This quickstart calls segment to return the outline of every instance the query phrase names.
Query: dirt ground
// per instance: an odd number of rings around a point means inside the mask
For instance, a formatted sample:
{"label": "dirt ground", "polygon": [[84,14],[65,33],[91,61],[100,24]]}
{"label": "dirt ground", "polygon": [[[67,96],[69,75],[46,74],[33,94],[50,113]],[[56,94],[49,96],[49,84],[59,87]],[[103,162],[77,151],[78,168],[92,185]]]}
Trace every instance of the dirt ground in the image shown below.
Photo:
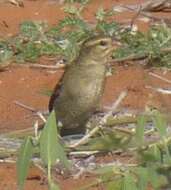
{"label": "dirt ground", "polygon": [[[34,108],[37,110],[47,110],[47,108],[49,97],[42,93],[47,90],[52,90],[55,85],[59,80],[63,73],[63,69],[54,71],[18,66],[11,66],[4,72],[0,72],[0,131],[1,133],[29,127],[38,119],[28,110],[22,108],[15,104],[15,100]],[[138,111],[142,111],[149,106],[158,108],[164,111],[171,112],[171,95],[165,95],[155,91],[156,90],[147,87],[150,86],[155,88],[162,87],[169,87],[170,84],[154,77],[150,75],[150,72],[155,73],[168,79],[171,80],[171,72],[159,69],[147,68],[143,66],[135,64],[116,64],[113,75],[107,78],[104,96],[103,95],[102,104],[109,106],[113,103],[121,92],[126,89],[128,90],[128,95],[122,103],[121,107]],[[9,3],[3,2],[0,1],[0,38],[5,36],[8,37],[17,34],[20,23],[25,20],[37,20],[46,21],[51,25],[56,24],[60,19],[64,18],[65,14],[61,8],[62,7],[57,0],[24,0],[24,7],[17,7]],[[0,190],[16,190],[16,172],[14,164],[8,164],[0,163]],[[94,12],[101,6],[108,8],[117,4],[132,4],[144,2],[143,0],[92,0],[92,2],[86,9],[84,13],[86,19],[93,21],[94,19]],[[42,182],[43,178],[43,174],[36,168],[32,168],[26,183],[25,190],[47,190],[47,185]],[[72,178],[66,179],[59,178],[58,180],[63,190],[74,190],[82,185],[94,180],[93,178],[83,177],[82,179],[74,180]],[[115,14],[114,19],[120,22],[128,22],[136,13],[126,12],[125,13]],[[137,20],[136,23],[141,31],[146,31],[149,23],[141,20]],[[169,18],[171,15],[170,13],[158,13],[157,16],[161,16]],[[37,63],[43,63],[42,58]],[[4,20],[7,26],[4,26]]]}

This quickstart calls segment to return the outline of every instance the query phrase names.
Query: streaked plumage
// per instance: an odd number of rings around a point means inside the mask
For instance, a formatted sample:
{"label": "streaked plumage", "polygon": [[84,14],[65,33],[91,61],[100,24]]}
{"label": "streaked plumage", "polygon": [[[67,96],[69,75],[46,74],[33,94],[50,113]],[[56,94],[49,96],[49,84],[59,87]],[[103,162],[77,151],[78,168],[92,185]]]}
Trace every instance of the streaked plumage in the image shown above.
{"label": "streaked plumage", "polygon": [[76,60],[71,63],[66,69],[64,74],[62,78],[55,88],[50,100],[49,104],[49,108],[50,112],[53,108],[55,111],[57,120],[61,122],[63,126],[61,130],[61,136],[66,135],[80,133],[85,133],[85,125],[88,120],[98,107],[100,102],[100,99],[103,93],[105,80],[106,68],[109,56],[113,48],[111,38],[107,37],[96,37],[95,39],[90,39],[83,44],[79,55]]}

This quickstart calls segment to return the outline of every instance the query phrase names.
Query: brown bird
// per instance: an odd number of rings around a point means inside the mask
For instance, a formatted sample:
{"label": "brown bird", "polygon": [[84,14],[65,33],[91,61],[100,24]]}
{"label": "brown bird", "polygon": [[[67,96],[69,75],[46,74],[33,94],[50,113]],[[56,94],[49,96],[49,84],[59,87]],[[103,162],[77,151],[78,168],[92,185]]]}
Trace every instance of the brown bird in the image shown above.
{"label": "brown bird", "polygon": [[60,132],[61,136],[82,133],[84,133],[86,129],[85,125],[88,120],[94,112],[98,109],[101,97],[103,93],[104,89],[105,78],[108,60],[109,56],[114,48],[112,46],[112,42],[111,38],[107,37],[95,37],[92,39],[90,39],[83,43],[80,52],[79,56],[67,67],[63,76],[60,81],[56,86],[52,95],[49,102],[49,111],[55,110],[56,116],[57,121],[60,121],[63,125]]}

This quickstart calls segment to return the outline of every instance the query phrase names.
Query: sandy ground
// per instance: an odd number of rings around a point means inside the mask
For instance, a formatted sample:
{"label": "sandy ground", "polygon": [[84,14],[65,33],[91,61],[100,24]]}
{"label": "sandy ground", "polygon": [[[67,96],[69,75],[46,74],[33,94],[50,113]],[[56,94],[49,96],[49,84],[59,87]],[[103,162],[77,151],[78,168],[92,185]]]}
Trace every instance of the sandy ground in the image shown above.
{"label": "sandy ground", "polygon": [[[18,101],[39,110],[47,110],[49,98],[41,92],[48,90],[52,90],[57,82],[58,82],[63,73],[62,69],[55,72],[48,70],[36,69],[18,66],[8,67],[8,70],[0,73],[0,129],[1,133],[29,127],[38,119],[29,111],[18,106],[13,102]],[[171,72],[165,72],[159,69],[145,68],[142,66],[136,64],[120,65],[116,64],[113,75],[107,78],[104,96],[102,99],[102,104],[109,106],[113,103],[121,92],[126,89],[128,90],[128,95],[122,103],[120,107],[139,111],[143,111],[148,106],[156,107],[164,111],[170,112],[171,108],[171,95],[163,95],[151,89],[146,88],[147,86],[160,87],[170,87],[169,83],[164,82],[149,75],[149,72],[156,73],[166,78],[171,80]],[[50,25],[54,25],[65,16],[58,1],[52,0],[25,0],[23,8],[12,5],[8,3],[0,3],[0,38],[5,36],[7,37],[17,34],[20,23],[25,20],[40,20],[47,21]],[[15,165],[0,163],[0,189],[5,190],[16,190],[16,174]],[[94,12],[101,6],[108,8],[115,4],[131,4],[143,2],[142,0],[108,0],[104,1],[100,0],[94,0],[86,9],[84,13],[85,18],[93,23],[94,17]],[[25,190],[47,190],[47,185],[43,183],[43,174],[38,169],[32,168],[26,183]],[[88,178],[84,177],[78,180],[74,180],[71,178],[65,180],[61,176],[58,180],[63,190],[74,190],[82,185],[94,180],[94,178]],[[126,22],[132,18],[135,15],[129,11],[123,14],[114,15],[114,19],[121,22]],[[148,27],[148,23],[137,20],[138,27],[142,31],[146,31]],[[171,13],[161,13],[157,16],[170,17]],[[40,58],[39,63],[43,62]],[[7,26],[4,25],[4,20]]]}

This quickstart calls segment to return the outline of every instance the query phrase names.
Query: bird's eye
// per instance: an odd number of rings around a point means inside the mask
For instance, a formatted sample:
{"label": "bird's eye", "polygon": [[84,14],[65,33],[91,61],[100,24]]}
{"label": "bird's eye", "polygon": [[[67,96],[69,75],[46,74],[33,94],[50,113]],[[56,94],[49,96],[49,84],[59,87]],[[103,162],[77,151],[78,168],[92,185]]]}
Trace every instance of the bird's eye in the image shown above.
{"label": "bird's eye", "polygon": [[107,42],[105,41],[100,41],[100,45],[102,46],[106,46],[107,44]]}

